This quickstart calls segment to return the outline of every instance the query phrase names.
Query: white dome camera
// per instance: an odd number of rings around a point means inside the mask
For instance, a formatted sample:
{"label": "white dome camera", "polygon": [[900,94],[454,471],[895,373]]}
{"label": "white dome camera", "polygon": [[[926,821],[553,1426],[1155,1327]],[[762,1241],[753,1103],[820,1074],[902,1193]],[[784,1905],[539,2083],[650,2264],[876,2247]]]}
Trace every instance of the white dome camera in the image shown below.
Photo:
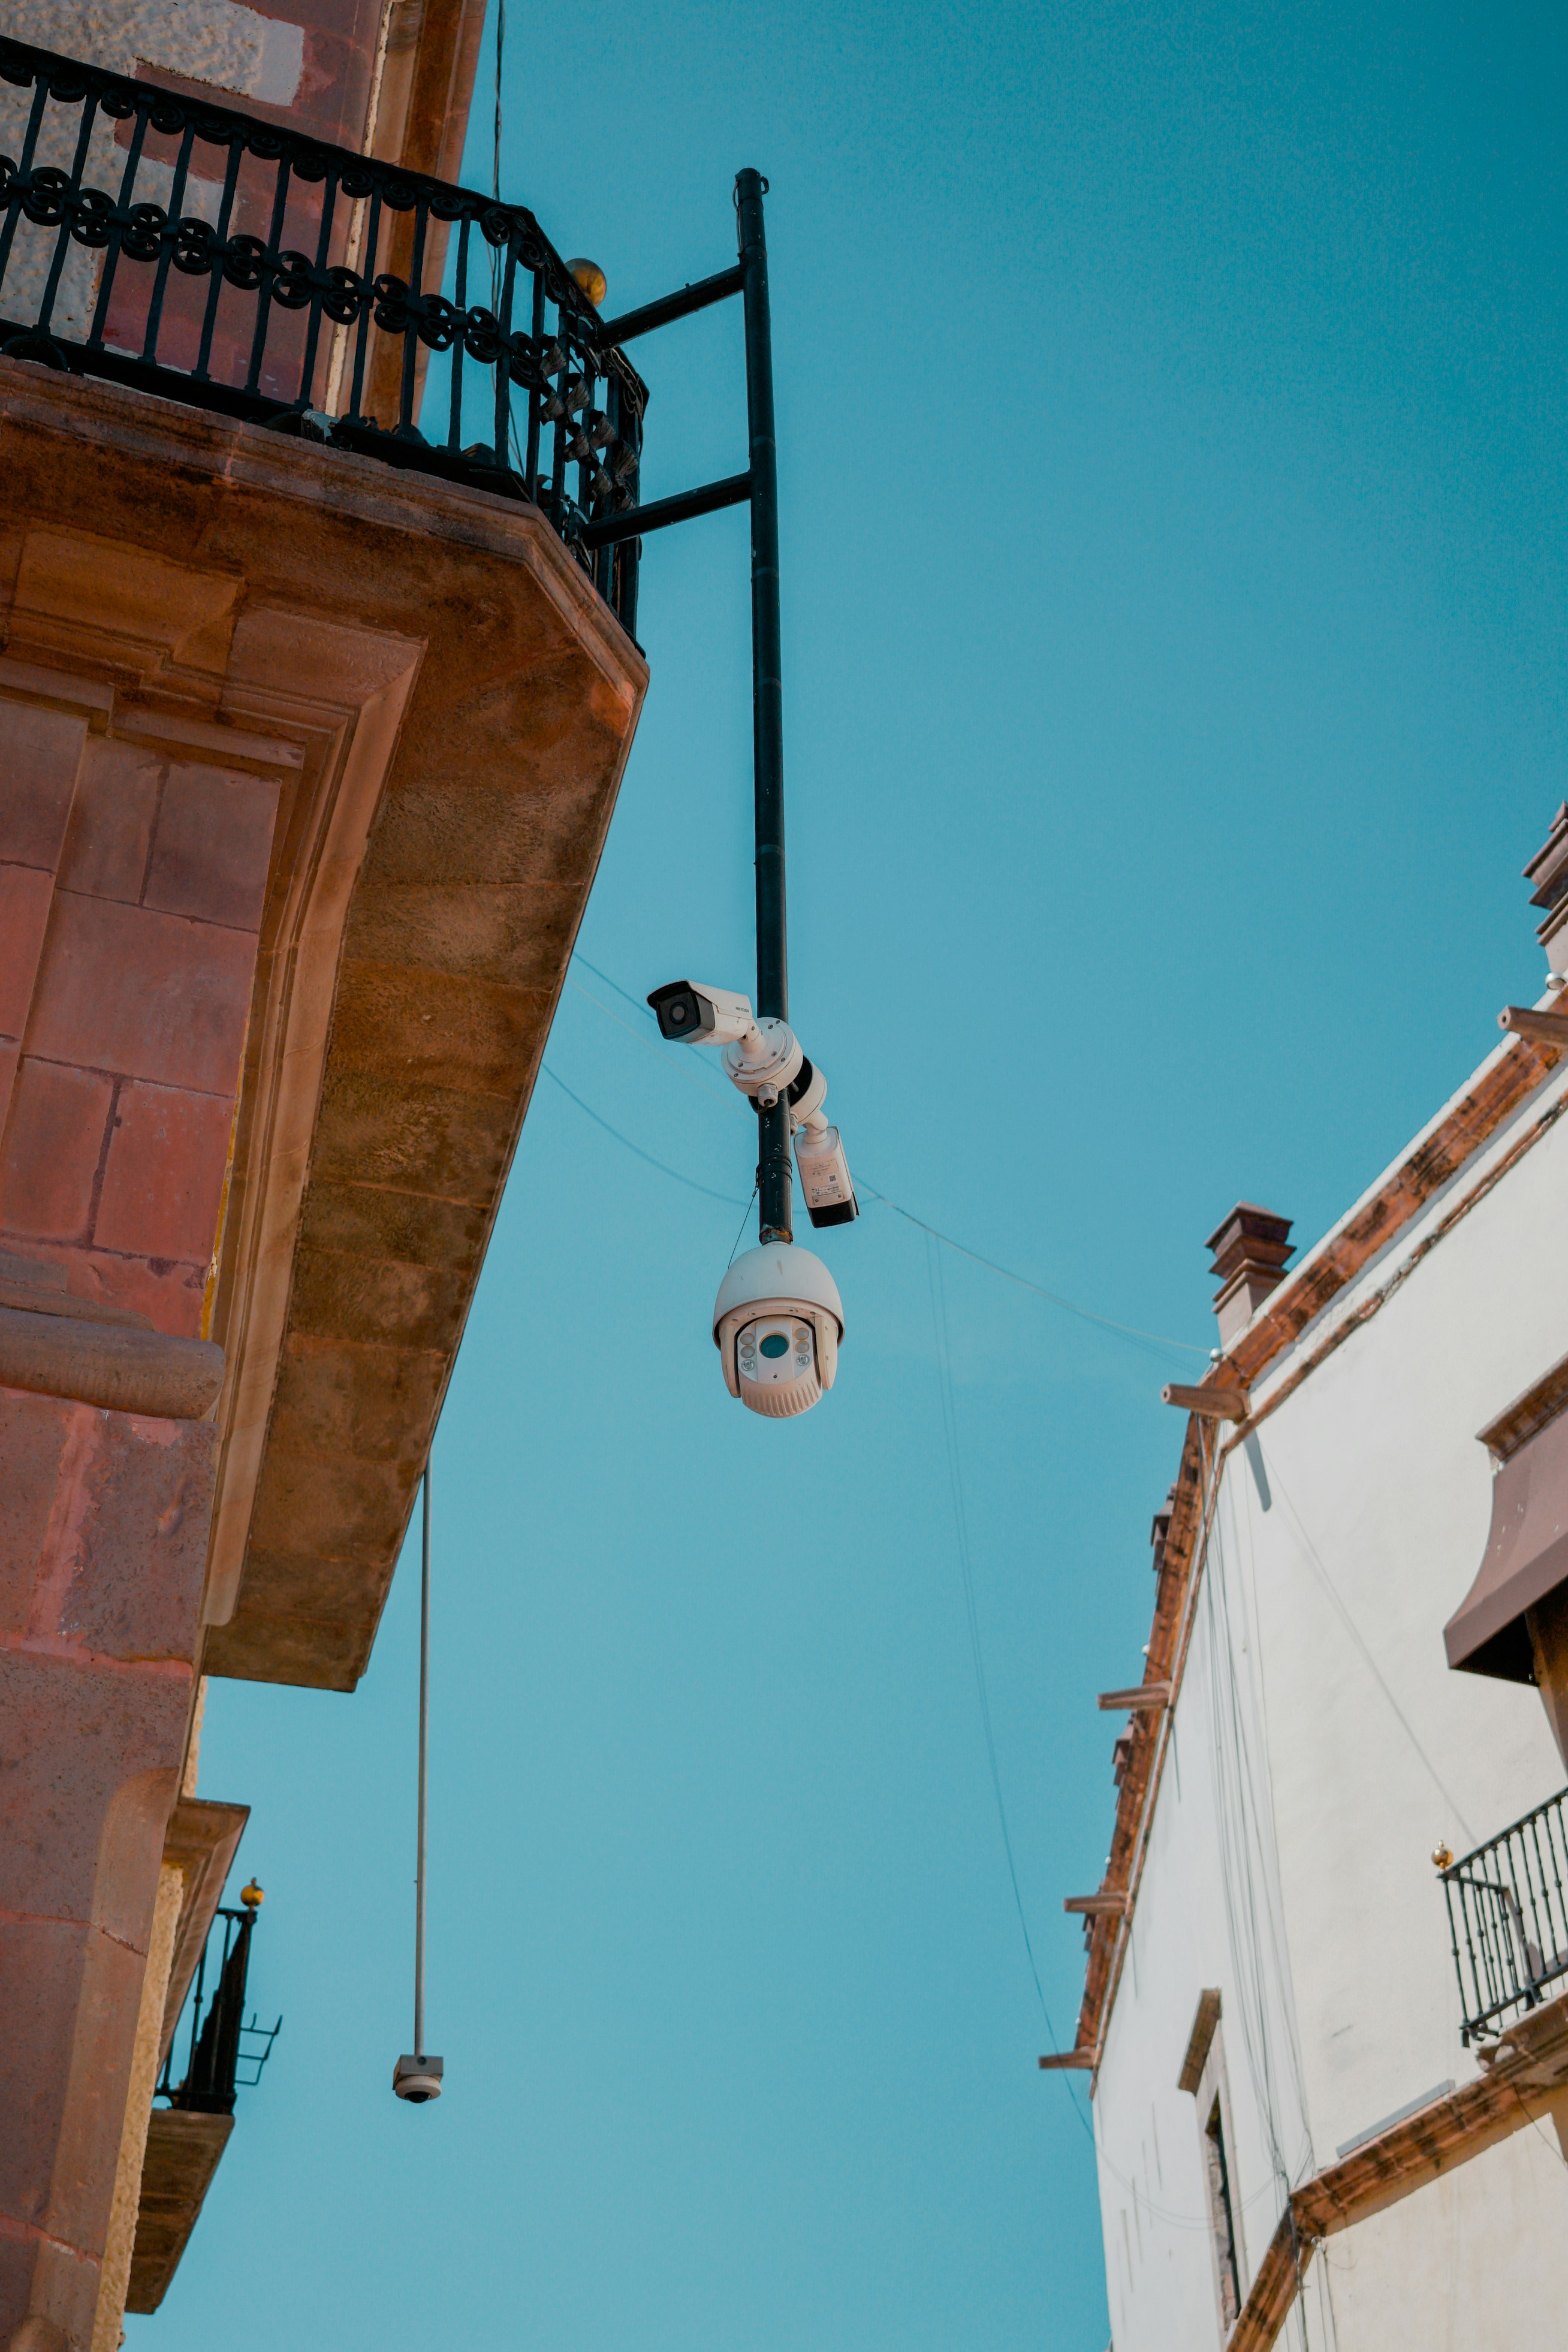
{"label": "white dome camera", "polygon": [[396,2096],[412,2104],[422,2104],[441,2096],[444,2066],[442,2057],[416,2054],[405,2054],[398,2057],[392,2084]]}
{"label": "white dome camera", "polygon": [[720,1286],[713,1311],[713,1332],[729,1392],[759,1414],[789,1418],[809,1410],[834,1383],[845,1321],[838,1290],[828,1269],[814,1254],[793,1244],[775,1243],[755,1248],[736,1258]]}

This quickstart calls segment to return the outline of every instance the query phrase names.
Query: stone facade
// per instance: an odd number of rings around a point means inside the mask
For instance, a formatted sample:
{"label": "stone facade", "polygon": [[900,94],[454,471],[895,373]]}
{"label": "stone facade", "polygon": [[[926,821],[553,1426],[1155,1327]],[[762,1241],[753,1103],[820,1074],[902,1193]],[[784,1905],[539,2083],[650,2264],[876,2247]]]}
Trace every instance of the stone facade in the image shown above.
{"label": "stone facade", "polygon": [[[534,509],[166,400],[0,356],[0,2345],[9,2352],[111,2352],[126,2305],[157,2302],[227,2134],[226,2117],[202,2117],[205,2171],[164,2164],[145,2245],[135,2233],[150,2084],[222,1890],[245,1813],[195,1799],[192,1738],[205,1675],[227,1673],[350,1689],[363,1669],[634,730],[647,669],[582,571]],[[448,178],[457,177],[483,16],[482,0],[19,0],[5,34]],[[68,247],[54,329],[79,339],[100,282],[96,252]],[[93,129],[89,183],[117,185],[124,125]],[[0,84],[0,149],[20,152],[32,101]],[[6,285],[47,265],[54,237],[23,224]],[[198,151],[181,209],[212,216],[214,194]],[[367,407],[388,366],[374,349]],[[154,132],[144,163],[169,172]]]}

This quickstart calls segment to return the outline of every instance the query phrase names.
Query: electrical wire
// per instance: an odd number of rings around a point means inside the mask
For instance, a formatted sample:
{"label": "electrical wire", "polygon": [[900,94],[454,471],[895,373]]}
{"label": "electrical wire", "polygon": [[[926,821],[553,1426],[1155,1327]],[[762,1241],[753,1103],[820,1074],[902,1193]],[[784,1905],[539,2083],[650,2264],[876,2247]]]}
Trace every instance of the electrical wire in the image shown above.
{"label": "electrical wire", "polygon": [[757,1199],[758,1188],[754,1183],[751,1196],[747,1202],[727,1261],[726,1271],[733,1264],[753,1205]]}
{"label": "electrical wire", "polygon": [[694,1191],[731,1206],[741,1205],[740,1199],[707,1186],[674,1169],[647,1151],[600,1115],[546,1064],[541,1064],[543,1073],[591,1119],[646,1162],[674,1181]]}
{"label": "electrical wire", "polygon": [[986,1257],[920,1218],[867,1182],[863,1187],[868,1196],[951,1249],[1073,1316],[1095,1324],[1138,1343],[1145,1343],[1145,1353],[1163,1349],[1177,1349],[1205,1359],[1208,1352],[1196,1347],[1125,1325],[1081,1307]]}
{"label": "electrical wire", "polygon": [[1046,2027],[1054,2045],[1057,2033],[1047,2005],[1023,1901],[1002,1786],[985,1669],[973,1567],[952,1374],[950,1338],[940,1256],[930,1235],[926,1243],[928,1284],[931,1303],[944,1445],[948,1469],[966,1622],[988,1765],[1010,1883],[1031,1976]]}
{"label": "electrical wire", "polygon": [[1307,1558],[1342,1626],[1379,1688],[1414,1750],[1472,1846],[1480,1843],[1405,1714],[1359,1630],[1344,1601],[1304,1526],[1272,1454],[1265,1454],[1260,1438],[1255,1431],[1260,1457],[1264,1460],[1271,1486],[1280,1496]]}

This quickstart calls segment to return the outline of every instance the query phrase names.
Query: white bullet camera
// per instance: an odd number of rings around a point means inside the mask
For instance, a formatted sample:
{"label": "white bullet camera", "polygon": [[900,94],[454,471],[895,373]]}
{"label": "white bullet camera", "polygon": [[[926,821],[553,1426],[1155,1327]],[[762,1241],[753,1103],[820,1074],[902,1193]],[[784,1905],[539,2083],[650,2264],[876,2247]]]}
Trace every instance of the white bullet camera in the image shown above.
{"label": "white bullet camera", "polygon": [[713,1309],[713,1331],[729,1391],[754,1412],[768,1417],[792,1417],[809,1410],[834,1383],[844,1323],[841,1297],[828,1268],[811,1252],[777,1242],[747,1251],[730,1267],[720,1288]]}
{"label": "white bullet camera", "polygon": [[769,1017],[758,1019],[745,995],[681,980],[652,992],[647,999],[658,1019],[662,1035],[673,1041],[721,1045],[724,1068],[734,1085],[761,1108],[771,1109],[800,1074],[805,1057],[796,1039],[785,1022]]}
{"label": "white bullet camera", "polygon": [[755,1027],[752,1003],[744,994],[678,980],[650,992],[647,1001],[657,1015],[661,1034],[668,1041],[720,1045],[742,1039]]}
{"label": "white bullet camera", "polygon": [[771,1018],[755,1019],[749,998],[741,993],[679,980],[651,992],[647,1000],[657,1014],[662,1035],[673,1041],[721,1045],[726,1076],[760,1109],[773,1109],[782,1095],[787,1103],[801,1186],[812,1224],[819,1227],[851,1222],[859,1211],[840,1134],[821,1114],[827,1087],[824,1073],[808,1060],[786,1022]]}
{"label": "white bullet camera", "polygon": [[395,2093],[399,2098],[413,2104],[422,2104],[439,2097],[442,2090],[443,2063],[442,2057],[405,2054],[397,2058],[393,2081]]}

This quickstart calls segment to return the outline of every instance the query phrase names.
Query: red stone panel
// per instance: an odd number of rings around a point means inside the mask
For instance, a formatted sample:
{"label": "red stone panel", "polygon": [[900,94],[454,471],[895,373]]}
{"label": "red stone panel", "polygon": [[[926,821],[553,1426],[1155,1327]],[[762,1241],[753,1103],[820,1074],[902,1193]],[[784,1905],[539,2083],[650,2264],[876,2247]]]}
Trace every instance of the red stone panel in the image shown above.
{"label": "red stone panel", "polygon": [[23,1036],[53,891],[52,877],[46,869],[0,864],[0,1035],[17,1041]]}
{"label": "red stone panel", "polygon": [[253,936],[108,900],[61,892],[46,941],[27,1044],[30,1054],[233,1098],[237,1084],[256,949]]}
{"label": "red stone panel", "polygon": [[8,700],[0,701],[0,859],[54,870],[59,856],[86,736],[86,722],[79,718]]}
{"label": "red stone panel", "polygon": [[[7,1769],[0,1786],[0,1913],[88,1922],[93,1916],[105,1833],[121,1790],[151,1769],[169,1771],[168,1805],[174,1800],[191,1694],[191,1674],[151,1669],[132,1670],[13,1646],[0,1646],[0,1714],[6,1726]],[[143,1948],[156,1885],[160,1822],[139,1927]],[[133,1846],[143,1842],[141,1822],[126,1813]]]}
{"label": "red stone panel", "polygon": [[234,1106],[226,1097],[128,1082],[119,1091],[102,1189],[91,1239],[100,1248],[207,1267],[216,1235]]}
{"label": "red stone panel", "polygon": [[98,1071],[66,1066],[26,1057],[18,1069],[0,1163],[0,1225],[17,1234],[68,1242],[87,1237],[94,1185],[113,1096],[113,1081]]}
{"label": "red stone panel", "polygon": [[205,1569],[216,1432],[211,1423],[184,1424],[103,1412],[98,1414],[97,1444],[82,1472],[80,1514],[75,1534],[76,1564],[56,1622],[59,1636],[99,1655],[131,1660],[191,1658],[195,1649],[197,1607]]}
{"label": "red stone panel", "polygon": [[171,766],[158,812],[154,841],[142,900],[150,908],[255,931],[260,925],[278,796],[276,783],[196,766]]}
{"label": "red stone panel", "polygon": [[80,1926],[63,1920],[0,1921],[0,2012],[7,2021],[0,2049],[0,2099],[8,2123],[0,2137],[0,2212],[36,2223],[42,2221],[49,2187],[48,2175],[37,2170],[37,2150],[53,2147],[58,2137],[68,2081],[84,1932]]}
{"label": "red stone panel", "polygon": [[25,1633],[31,1619],[35,1581],[44,1549],[68,1427],[75,1408],[57,1398],[0,1390],[0,1458],[5,1465],[0,1483],[0,1637]]}
{"label": "red stone panel", "polygon": [[58,877],[62,889],[138,903],[144,887],[164,761],[159,757],[136,745],[103,738],[90,738],[80,772]]}

